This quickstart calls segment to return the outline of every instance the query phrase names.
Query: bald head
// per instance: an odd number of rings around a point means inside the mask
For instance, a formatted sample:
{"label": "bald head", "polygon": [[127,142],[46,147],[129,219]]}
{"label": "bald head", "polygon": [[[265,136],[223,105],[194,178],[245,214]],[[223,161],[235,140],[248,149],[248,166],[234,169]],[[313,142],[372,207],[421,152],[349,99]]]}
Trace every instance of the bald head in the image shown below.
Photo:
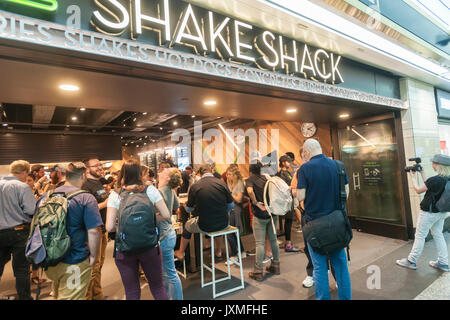
{"label": "bald head", "polygon": [[305,161],[309,161],[311,158],[315,156],[323,153],[320,143],[315,139],[309,139],[304,142],[303,147],[302,153],[302,157]]}

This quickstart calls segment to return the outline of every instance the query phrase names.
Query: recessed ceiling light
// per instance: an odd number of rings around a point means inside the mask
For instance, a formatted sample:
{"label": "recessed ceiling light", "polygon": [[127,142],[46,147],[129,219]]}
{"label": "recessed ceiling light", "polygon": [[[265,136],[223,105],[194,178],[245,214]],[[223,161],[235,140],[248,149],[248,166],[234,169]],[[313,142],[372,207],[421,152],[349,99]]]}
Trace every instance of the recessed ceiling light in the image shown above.
{"label": "recessed ceiling light", "polygon": [[297,111],[297,109],[293,108],[289,109],[288,110],[287,108],[286,113],[296,113]]}
{"label": "recessed ceiling light", "polygon": [[85,111],[87,109],[83,107],[79,109],[81,110],[79,111]]}
{"label": "recessed ceiling light", "polygon": [[66,91],[78,91],[79,89],[79,87],[75,85],[69,84],[64,84],[59,86],[60,89]]}
{"label": "recessed ceiling light", "polygon": [[193,115],[192,114],[191,118],[195,118],[197,116]]}
{"label": "recessed ceiling light", "polygon": [[74,115],[71,119],[74,121],[78,120],[79,119],[75,116]]}
{"label": "recessed ceiling light", "polygon": [[9,124],[6,123],[2,124],[3,127],[7,127],[8,125]]}
{"label": "recessed ceiling light", "polygon": [[204,102],[204,105],[208,106],[212,106],[217,104],[217,102],[212,100],[210,101],[208,101]]}
{"label": "recessed ceiling light", "polygon": [[345,113],[346,114],[342,114],[338,116],[341,118],[346,118],[350,117],[350,115]]}
{"label": "recessed ceiling light", "polygon": [[175,120],[173,123],[174,126],[177,126],[178,124],[177,120],[176,122]]}
{"label": "recessed ceiling light", "polygon": [[144,112],[143,115],[147,115],[147,112]]}
{"label": "recessed ceiling light", "polygon": [[162,126],[161,128],[160,126],[160,130],[163,130]]}

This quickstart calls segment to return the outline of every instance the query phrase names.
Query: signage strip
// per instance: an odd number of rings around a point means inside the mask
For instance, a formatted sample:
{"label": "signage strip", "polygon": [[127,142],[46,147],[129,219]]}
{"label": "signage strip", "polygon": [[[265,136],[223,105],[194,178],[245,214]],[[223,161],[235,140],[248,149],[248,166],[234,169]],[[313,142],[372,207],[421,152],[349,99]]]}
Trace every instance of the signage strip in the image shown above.
{"label": "signage strip", "polygon": [[61,25],[19,15],[0,10],[0,38],[8,39],[59,48],[133,61],[164,67],[235,80],[243,81],[302,92],[386,106],[399,109],[408,109],[407,102],[401,100],[363,92],[325,83],[304,79],[297,77],[229,62],[219,60],[166,48],[110,36],[96,32],[74,29]]}

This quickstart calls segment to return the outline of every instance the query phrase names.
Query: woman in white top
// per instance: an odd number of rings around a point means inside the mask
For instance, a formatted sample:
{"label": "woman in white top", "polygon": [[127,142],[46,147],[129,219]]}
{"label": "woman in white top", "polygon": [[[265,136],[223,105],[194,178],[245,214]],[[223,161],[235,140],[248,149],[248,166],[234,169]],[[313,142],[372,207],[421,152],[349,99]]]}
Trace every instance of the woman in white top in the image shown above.
{"label": "woman in white top", "polygon": [[[139,266],[141,266],[147,278],[152,295],[157,300],[169,300],[163,282],[161,252],[159,245],[155,246],[136,253],[123,253],[115,250],[115,261],[121,275],[122,281],[124,285],[127,300],[140,300]],[[118,183],[120,190],[112,191],[109,197],[107,208],[106,230],[109,232],[116,232],[116,221],[118,217],[121,199],[120,195],[122,191],[132,192],[136,193],[141,192],[145,192],[151,202],[155,207],[158,212],[156,215],[159,221],[170,219],[170,214],[166,205],[159,191],[154,186],[145,186],[142,180],[140,164],[134,160],[129,160],[124,163],[120,172]]]}

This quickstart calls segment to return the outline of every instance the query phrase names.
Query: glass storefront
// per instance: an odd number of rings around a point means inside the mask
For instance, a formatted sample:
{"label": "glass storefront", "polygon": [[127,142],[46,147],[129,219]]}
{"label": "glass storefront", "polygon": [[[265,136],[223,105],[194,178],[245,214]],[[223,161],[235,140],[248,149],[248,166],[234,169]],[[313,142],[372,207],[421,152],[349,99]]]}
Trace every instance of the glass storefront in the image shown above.
{"label": "glass storefront", "polygon": [[345,165],[349,179],[350,193],[348,201],[348,215],[358,218],[380,220],[396,224],[402,222],[401,211],[401,196],[399,191],[402,186],[397,147],[393,118],[385,120],[348,126],[339,130],[339,140],[341,152],[341,158]]}

